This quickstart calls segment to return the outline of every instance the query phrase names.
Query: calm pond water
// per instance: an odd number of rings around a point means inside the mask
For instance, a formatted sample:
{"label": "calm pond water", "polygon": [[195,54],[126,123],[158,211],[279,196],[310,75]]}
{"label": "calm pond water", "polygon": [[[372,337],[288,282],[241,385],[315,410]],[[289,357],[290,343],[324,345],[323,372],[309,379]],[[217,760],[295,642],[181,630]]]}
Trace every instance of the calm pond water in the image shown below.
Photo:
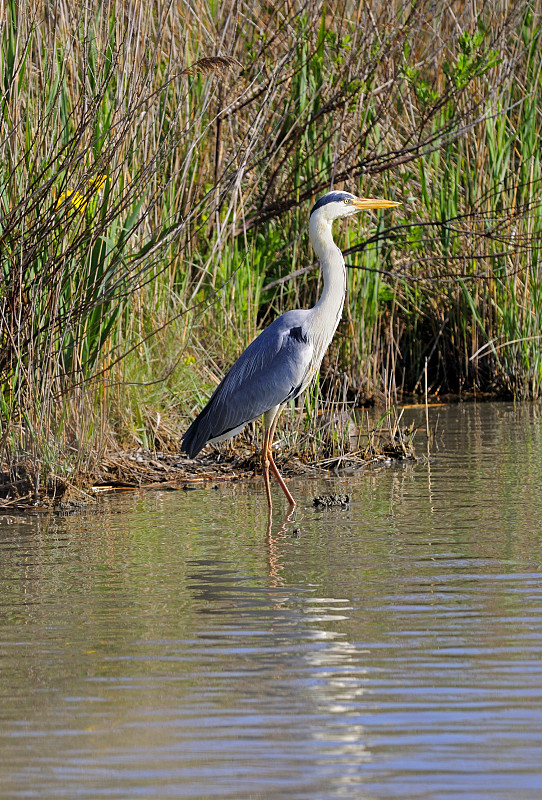
{"label": "calm pond water", "polygon": [[[315,800],[341,798],[505,798],[512,800],[542,798],[542,408],[528,405],[487,404],[432,408],[431,415],[440,419],[431,461],[339,478],[291,481],[300,504],[291,520],[284,519],[285,503],[276,492],[273,522],[268,536],[265,497],[261,481],[191,492],[160,492],[105,499],[98,509],[82,515],[47,520],[0,518],[0,797],[5,798],[207,798]],[[331,491],[350,492],[353,502],[348,510],[313,511],[312,496]],[[425,450],[423,434],[419,435],[418,452]]]}

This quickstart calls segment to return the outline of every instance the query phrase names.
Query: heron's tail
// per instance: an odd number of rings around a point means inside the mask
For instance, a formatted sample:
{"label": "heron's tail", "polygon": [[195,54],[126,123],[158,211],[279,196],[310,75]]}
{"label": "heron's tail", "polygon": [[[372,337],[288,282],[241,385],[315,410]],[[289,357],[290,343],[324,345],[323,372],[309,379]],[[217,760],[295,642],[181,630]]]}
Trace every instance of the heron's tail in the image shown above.
{"label": "heron's tail", "polygon": [[181,446],[181,451],[187,453],[191,459],[195,457],[205,446],[212,436],[208,410],[210,405],[207,405],[191,424],[183,436]]}

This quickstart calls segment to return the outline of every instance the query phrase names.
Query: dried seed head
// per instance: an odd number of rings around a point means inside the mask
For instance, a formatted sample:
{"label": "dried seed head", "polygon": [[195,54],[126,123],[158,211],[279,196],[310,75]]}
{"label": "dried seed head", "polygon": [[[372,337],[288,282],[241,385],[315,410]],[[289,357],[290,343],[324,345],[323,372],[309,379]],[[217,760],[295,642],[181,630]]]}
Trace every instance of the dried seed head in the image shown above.
{"label": "dried seed head", "polygon": [[228,67],[237,66],[243,66],[235,58],[228,56],[214,56],[210,57],[205,57],[198,60],[190,67],[183,70],[181,74],[194,75],[200,73],[211,73],[216,72],[223,74]]}

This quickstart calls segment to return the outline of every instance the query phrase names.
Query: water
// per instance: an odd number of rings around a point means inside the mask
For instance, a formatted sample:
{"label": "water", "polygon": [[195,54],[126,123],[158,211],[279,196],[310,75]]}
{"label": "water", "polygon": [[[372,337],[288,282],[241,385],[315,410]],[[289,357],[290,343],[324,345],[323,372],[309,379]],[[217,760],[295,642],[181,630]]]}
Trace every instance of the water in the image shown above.
{"label": "water", "polygon": [[[105,499],[98,511],[57,520],[3,518],[0,525],[0,792],[1,798],[254,798],[304,800],[419,798],[503,798],[521,800],[542,797],[542,414],[536,406],[489,405],[432,408],[432,423],[439,417],[432,461],[360,475],[290,482],[301,502],[291,521],[284,517],[284,503],[277,492],[271,533],[267,533],[265,496],[260,482],[192,492],[160,492]],[[316,512],[310,505],[313,495],[338,491],[352,493],[351,509]]]}

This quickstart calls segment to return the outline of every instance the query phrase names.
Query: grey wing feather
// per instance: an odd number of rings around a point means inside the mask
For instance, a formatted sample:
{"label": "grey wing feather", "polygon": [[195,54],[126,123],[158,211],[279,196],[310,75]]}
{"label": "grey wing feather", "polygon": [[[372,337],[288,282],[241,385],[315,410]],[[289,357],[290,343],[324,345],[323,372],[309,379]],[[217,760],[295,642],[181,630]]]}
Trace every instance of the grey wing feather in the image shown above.
{"label": "grey wing feather", "polygon": [[309,372],[313,354],[313,346],[306,334],[303,324],[309,311],[303,310],[294,310],[285,313],[264,330],[239,357],[215,391],[208,403],[183,436],[182,449],[194,457],[209,441],[235,430],[258,417],[268,410],[297,396],[304,387]]}

